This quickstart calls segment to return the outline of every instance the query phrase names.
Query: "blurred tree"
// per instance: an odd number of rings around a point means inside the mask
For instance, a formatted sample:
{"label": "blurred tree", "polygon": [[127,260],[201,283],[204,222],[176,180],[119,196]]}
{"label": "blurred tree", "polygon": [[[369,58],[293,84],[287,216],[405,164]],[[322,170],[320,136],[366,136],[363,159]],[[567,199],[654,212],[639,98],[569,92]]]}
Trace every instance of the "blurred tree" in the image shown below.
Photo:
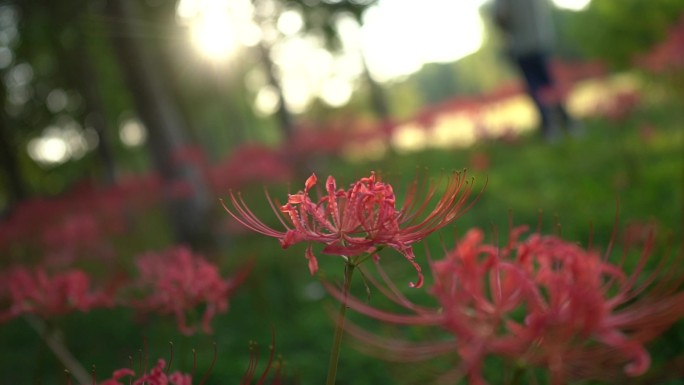
{"label": "blurred tree", "polygon": [[[375,4],[378,0],[287,0],[251,0],[254,7],[254,22],[260,27],[262,38],[255,48],[267,78],[268,84],[275,93],[279,101],[276,113],[278,124],[285,138],[289,138],[292,134],[294,123],[292,114],[287,107],[281,82],[281,76],[272,58],[272,50],[280,43],[287,39],[279,29],[278,24],[279,20],[286,12],[295,11],[303,18],[303,27],[300,36],[315,37],[323,40],[327,49],[334,53],[342,48],[341,42],[335,22],[343,15],[350,16],[360,22],[363,12],[370,6]],[[383,120],[389,118],[389,110],[380,86],[372,78],[365,67],[364,62],[365,73],[371,97],[371,102],[377,115]]]}
{"label": "blurred tree", "polygon": [[[37,2],[2,2],[0,6],[0,26],[2,38],[0,44],[5,59],[3,75],[3,138],[7,148],[3,150],[5,159],[3,165],[16,200],[38,193],[56,193],[72,183],[88,169],[87,163],[80,161],[66,164],[65,160],[78,157],[73,155],[76,151],[60,135],[68,124],[75,140],[83,139],[81,127],[78,121],[78,95],[71,98],[67,90],[60,89],[60,109],[53,111],[49,108],[48,97],[63,80],[60,73],[55,70],[55,60],[47,35],[51,33],[60,33],[47,27],[47,13]],[[45,133],[51,130],[53,135],[53,143],[61,143],[64,148],[61,158],[39,164],[36,155],[42,155],[37,144]],[[57,178],[51,175],[56,168],[60,168],[61,176]],[[28,151],[32,146],[34,150],[30,157]],[[81,146],[81,160],[85,152]],[[18,188],[16,183],[21,183],[22,187]]]}
{"label": "blurred tree", "polygon": [[188,157],[192,152],[192,145],[188,139],[188,131],[187,124],[172,93],[168,88],[167,73],[164,60],[151,44],[141,38],[135,27],[143,23],[137,1],[133,0],[109,1],[106,8],[107,17],[117,23],[111,25],[110,31],[117,57],[138,113],[149,133],[148,144],[157,169],[165,183],[165,198],[172,225],[180,242],[196,245],[206,239],[208,228],[208,215],[211,204],[210,193],[198,164]]}
{"label": "blurred tree", "polygon": [[[271,44],[262,40],[258,43],[256,47],[260,61],[261,61],[266,73],[269,85],[274,89],[278,99],[278,106],[276,112],[276,119],[284,137],[289,138],[292,136],[294,127],[293,117],[286,104],[283,90],[279,77],[276,73],[275,66],[271,58]],[[264,24],[262,20],[259,24]]]}
{"label": "blurred tree", "polygon": [[[377,0],[297,0],[293,2],[300,4],[303,13],[305,28],[309,31],[322,35],[328,49],[333,52],[342,49],[342,41],[336,24],[340,17],[351,17],[360,26],[363,22],[363,15],[366,10],[377,3]],[[374,112],[381,121],[385,122],[392,118],[387,98],[381,85],[374,79],[369,70],[362,52],[359,52],[362,60],[364,78],[367,85],[370,98],[370,103]]]}
{"label": "blurred tree", "polygon": [[[4,174],[4,178],[8,191],[7,204],[11,204],[23,200],[27,195],[27,189],[21,173],[16,153],[17,145],[14,140],[14,136],[10,127],[9,117],[7,115],[4,108],[0,108],[0,164]],[[6,89],[3,85],[0,89],[0,106],[4,106],[6,101],[5,93]]]}
{"label": "blurred tree", "polygon": [[292,136],[294,127],[294,121],[291,113],[287,105],[280,77],[271,56],[273,47],[283,38],[277,27],[278,18],[287,10],[287,5],[285,1],[262,0],[251,0],[254,7],[254,22],[258,25],[262,32],[260,41],[256,45],[255,49],[259,60],[265,72],[268,84],[275,93],[278,99],[278,103],[275,115],[283,137],[287,139]]}
{"label": "blurred tree", "polygon": [[574,22],[568,21],[568,36],[576,41],[576,45],[590,57],[599,58],[618,68],[624,68],[630,66],[635,55],[644,51],[663,38],[668,28],[678,20],[684,11],[684,0],[622,0],[618,1],[610,0],[592,0],[589,7],[583,12],[577,12],[574,16]]}
{"label": "blurred tree", "polygon": [[[26,184],[20,170],[20,162],[18,158],[18,148],[20,148],[15,131],[15,126],[7,112],[6,107],[7,103],[8,81],[4,80],[0,85],[0,166],[2,170],[3,177],[0,179],[6,187],[6,196],[0,195],[0,208],[7,206],[24,199],[28,193]],[[15,27],[17,23],[15,9],[2,3],[2,13],[6,13],[5,20],[14,15],[14,22],[5,21],[5,27]],[[6,41],[1,44],[5,54],[12,56],[12,42]],[[7,76],[9,75],[3,70],[0,74]]]}
{"label": "blurred tree", "polygon": [[89,2],[81,0],[57,3],[49,0],[43,0],[42,5],[51,16],[48,20],[48,29],[53,32],[48,34],[49,48],[53,51],[52,55],[56,58],[57,71],[64,77],[64,81],[68,87],[78,90],[84,101],[84,108],[80,114],[80,119],[93,128],[97,138],[97,145],[96,149],[103,171],[103,180],[110,185],[116,181],[116,167],[113,148],[110,137],[113,131],[109,124],[105,107],[102,99],[98,76],[91,58],[86,39],[84,35],[90,11]]}

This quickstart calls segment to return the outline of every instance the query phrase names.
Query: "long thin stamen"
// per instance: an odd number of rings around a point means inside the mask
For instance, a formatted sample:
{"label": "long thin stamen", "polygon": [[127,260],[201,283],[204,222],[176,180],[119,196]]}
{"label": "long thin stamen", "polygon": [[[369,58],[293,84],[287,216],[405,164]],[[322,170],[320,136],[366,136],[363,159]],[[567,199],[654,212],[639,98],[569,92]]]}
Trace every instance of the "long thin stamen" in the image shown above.
{"label": "long thin stamen", "polygon": [[197,352],[195,348],[192,349],[193,357],[193,365],[191,375],[194,379],[197,363]]}
{"label": "long thin stamen", "polygon": [[[217,345],[214,341],[213,346],[213,357],[209,368],[198,385],[202,385],[205,383],[213,369],[215,365],[217,358]],[[194,374],[194,369],[193,372]]]}
{"label": "long thin stamen", "polygon": [[173,348],[174,346],[172,341],[169,341],[170,349],[170,356],[168,364],[165,370],[165,373],[168,374],[172,365],[174,356],[174,350]]}
{"label": "long thin stamen", "polygon": [[248,385],[253,377],[255,371],[258,363],[258,345],[253,341],[249,341],[249,361],[248,366],[244,373],[242,378],[240,381],[240,385]]}

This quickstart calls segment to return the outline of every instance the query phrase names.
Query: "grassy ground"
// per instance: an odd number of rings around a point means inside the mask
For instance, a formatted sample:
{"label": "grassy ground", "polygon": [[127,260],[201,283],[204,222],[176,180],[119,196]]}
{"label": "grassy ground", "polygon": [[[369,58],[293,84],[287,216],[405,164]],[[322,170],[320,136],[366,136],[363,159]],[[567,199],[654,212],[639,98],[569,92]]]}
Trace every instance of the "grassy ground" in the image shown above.
{"label": "grassy ground", "polygon": [[[400,199],[405,192],[403,188],[419,171],[436,177],[445,172],[467,168],[475,180],[476,189],[487,186],[477,202],[457,223],[454,230],[448,229],[429,238],[430,249],[436,252],[444,245],[452,245],[455,236],[474,226],[483,228],[487,234],[505,237],[510,217],[515,224],[540,225],[545,232],[561,232],[566,239],[583,243],[593,235],[595,245],[605,245],[611,237],[618,200],[620,223],[656,221],[661,241],[674,234],[675,245],[681,245],[684,215],[684,133],[681,106],[666,98],[643,101],[625,120],[613,121],[598,118],[585,120],[586,135],[551,146],[533,136],[525,136],[515,143],[485,142],[464,149],[434,150],[389,156],[373,162],[350,163],[339,160],[329,160],[316,166],[319,176],[334,175],[342,186],[376,170],[395,186]],[[214,319],[215,335],[209,336],[181,337],[172,320],[136,318],[129,310],[97,311],[85,315],[75,314],[61,321],[59,325],[75,355],[85,363],[96,365],[99,379],[109,374],[113,369],[128,365],[128,355],[137,356],[145,335],[150,357],[169,357],[169,341],[174,341],[174,368],[189,370],[192,366],[192,348],[198,352],[198,376],[203,375],[211,363],[213,341],[218,347],[218,356],[208,384],[237,384],[248,363],[248,341],[255,340],[262,345],[262,365],[266,358],[271,332],[275,331],[276,349],[282,356],[288,383],[319,384],[324,382],[333,330],[329,313],[336,305],[323,291],[317,279],[309,276],[302,244],[283,251],[276,240],[247,233],[223,237],[223,247],[212,255],[227,272],[249,257],[256,257],[257,264],[250,278],[232,300],[229,312]],[[0,383],[63,383],[62,369],[32,330],[18,319],[0,328],[0,360],[5,363],[0,370]],[[338,378],[338,384],[411,384],[430,376],[432,369],[423,367],[417,373],[412,366],[383,363],[344,345]],[[667,334],[667,340],[654,345],[654,371],[684,350],[684,328],[680,326]],[[322,278],[334,282],[341,281],[343,263],[338,258],[320,257]],[[387,253],[388,266],[407,282],[415,279],[415,272],[395,254]],[[258,186],[248,191],[248,200],[263,217],[271,218]],[[272,186],[271,195],[285,197],[286,187]],[[293,181],[294,191],[300,187],[309,171],[303,171],[301,181]],[[357,279],[354,290],[363,297],[364,286]],[[500,366],[493,361],[491,372],[495,379]],[[652,133],[644,128],[648,123],[653,127]]]}

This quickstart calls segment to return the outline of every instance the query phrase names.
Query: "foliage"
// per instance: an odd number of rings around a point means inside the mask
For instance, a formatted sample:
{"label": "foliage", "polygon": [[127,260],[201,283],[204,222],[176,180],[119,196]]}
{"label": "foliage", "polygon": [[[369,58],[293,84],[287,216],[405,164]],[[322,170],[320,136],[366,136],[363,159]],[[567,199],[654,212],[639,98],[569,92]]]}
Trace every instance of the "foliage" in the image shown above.
{"label": "foliage", "polygon": [[574,44],[590,57],[602,59],[614,66],[623,69],[630,65],[635,55],[644,51],[664,38],[667,29],[677,21],[684,10],[684,0],[656,0],[652,1],[632,0],[617,1],[609,0],[592,0],[588,9],[575,15],[573,21],[567,25],[567,37],[574,40]]}

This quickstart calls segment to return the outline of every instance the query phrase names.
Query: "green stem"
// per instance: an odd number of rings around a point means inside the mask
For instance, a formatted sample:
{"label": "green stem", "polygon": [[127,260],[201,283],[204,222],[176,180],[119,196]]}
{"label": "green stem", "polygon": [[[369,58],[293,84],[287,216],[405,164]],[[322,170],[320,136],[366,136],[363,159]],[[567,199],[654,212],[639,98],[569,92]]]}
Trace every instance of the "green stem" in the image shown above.
{"label": "green stem", "polygon": [[516,363],[512,376],[511,380],[510,385],[519,385],[523,383],[524,376],[525,372],[525,367],[521,365],[517,364]]}
{"label": "green stem", "polygon": [[352,262],[348,261],[345,266],[343,290],[343,299],[340,306],[337,318],[329,364],[326,385],[334,385],[336,377],[342,339],[344,334],[344,329],[345,317],[347,306],[347,299],[349,295],[351,284],[352,275],[356,265]]}
{"label": "green stem", "polygon": [[93,383],[92,379],[88,372],[83,367],[80,363],[71,353],[60,338],[57,333],[51,331],[43,320],[31,314],[25,314],[24,318],[31,328],[33,328],[64,366],[75,378],[78,384],[85,385]]}

